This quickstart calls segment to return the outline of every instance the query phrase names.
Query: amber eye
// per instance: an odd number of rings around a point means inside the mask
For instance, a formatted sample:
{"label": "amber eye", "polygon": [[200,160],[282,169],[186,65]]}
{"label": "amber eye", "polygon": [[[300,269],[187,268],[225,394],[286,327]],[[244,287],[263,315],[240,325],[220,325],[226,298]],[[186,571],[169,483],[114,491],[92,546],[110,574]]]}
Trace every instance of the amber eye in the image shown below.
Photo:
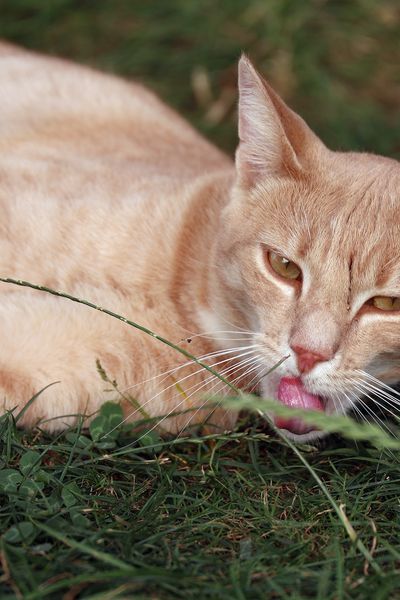
{"label": "amber eye", "polygon": [[272,251],[268,251],[268,260],[271,267],[274,271],[282,277],[286,279],[293,280],[301,280],[301,270],[299,266],[295,263],[284,257]]}
{"label": "amber eye", "polygon": [[396,297],[374,296],[370,301],[373,306],[378,309],[384,311],[400,311],[400,298]]}

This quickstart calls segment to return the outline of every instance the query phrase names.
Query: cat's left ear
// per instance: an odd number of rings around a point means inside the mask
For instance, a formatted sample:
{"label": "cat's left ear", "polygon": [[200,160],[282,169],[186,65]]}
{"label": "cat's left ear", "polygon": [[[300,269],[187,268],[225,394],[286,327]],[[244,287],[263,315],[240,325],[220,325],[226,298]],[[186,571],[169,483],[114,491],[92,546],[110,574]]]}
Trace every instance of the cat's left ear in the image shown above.
{"label": "cat's left ear", "polygon": [[301,118],[288,107],[277,94],[257,72],[247,57],[242,56],[239,63],[239,136],[240,142],[236,155],[236,163],[239,179],[242,184],[250,187],[256,184],[261,178],[273,175],[286,175],[293,176],[305,170],[310,162],[311,157],[319,150],[325,148],[322,143]]}

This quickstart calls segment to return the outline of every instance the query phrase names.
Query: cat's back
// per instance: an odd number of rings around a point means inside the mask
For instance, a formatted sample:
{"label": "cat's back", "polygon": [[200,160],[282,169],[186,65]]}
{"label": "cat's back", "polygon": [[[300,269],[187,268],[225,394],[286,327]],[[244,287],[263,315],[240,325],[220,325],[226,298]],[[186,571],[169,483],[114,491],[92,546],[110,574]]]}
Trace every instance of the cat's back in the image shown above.
{"label": "cat's back", "polygon": [[38,146],[41,140],[56,151],[62,143],[64,155],[72,146],[75,154],[81,150],[86,157],[115,160],[122,159],[146,163],[148,168],[152,166],[171,174],[173,166],[179,166],[181,176],[188,175],[210,168],[220,168],[228,165],[227,158],[204,139],[171,109],[164,104],[152,93],[140,85],[60,59],[40,55],[0,42],[0,138],[3,149],[7,142],[17,148],[19,144],[27,145],[31,140]]}
{"label": "cat's back", "polygon": [[[231,172],[231,162],[224,154],[205,140],[178,115],[142,86],[62,60],[43,56],[0,43],[0,211],[0,271],[9,275],[69,289],[77,282],[102,280],[111,272],[130,283],[135,278],[147,278],[152,257],[159,253],[165,261],[171,251],[193,187],[214,173]],[[45,261],[44,256],[51,256],[51,262]]]}

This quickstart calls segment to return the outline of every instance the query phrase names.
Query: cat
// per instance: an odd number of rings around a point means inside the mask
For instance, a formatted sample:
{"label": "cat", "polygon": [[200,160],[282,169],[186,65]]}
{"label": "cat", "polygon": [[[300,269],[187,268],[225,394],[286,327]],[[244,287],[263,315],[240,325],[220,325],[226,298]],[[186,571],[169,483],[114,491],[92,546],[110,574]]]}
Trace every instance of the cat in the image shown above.
{"label": "cat", "polygon": [[[55,58],[45,57],[2,42],[0,52],[0,276],[26,280],[77,296],[114,311],[173,341],[221,373],[230,383],[288,405],[332,413],[345,413],[375,392],[380,403],[396,413],[397,399],[390,386],[400,380],[400,166],[395,160],[366,153],[332,152],[284,102],[243,55],[239,63],[239,144],[234,161],[199,135],[191,126],[142,86]],[[145,416],[165,415],[159,426],[176,434],[197,423],[206,422],[208,428],[223,430],[233,427],[237,414],[209,404],[210,394],[232,394],[231,387],[161,342],[105,314],[47,293],[0,283],[1,344],[0,351],[0,393],[3,410],[19,411],[34,394],[56,381],[36,398],[18,422],[27,429],[37,423],[53,432],[74,423],[79,413],[91,418],[106,400],[120,400],[126,420],[133,422]],[[295,441],[311,441],[324,433],[295,418],[275,418],[276,425]],[[99,375],[99,363],[118,391]]]}

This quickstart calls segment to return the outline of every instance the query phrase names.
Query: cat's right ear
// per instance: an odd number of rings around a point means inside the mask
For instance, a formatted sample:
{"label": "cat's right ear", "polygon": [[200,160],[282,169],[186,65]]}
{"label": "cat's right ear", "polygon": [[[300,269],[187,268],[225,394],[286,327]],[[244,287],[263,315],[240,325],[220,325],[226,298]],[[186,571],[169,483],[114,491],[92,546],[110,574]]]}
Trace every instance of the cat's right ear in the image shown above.
{"label": "cat's right ear", "polygon": [[301,172],[307,167],[308,158],[316,144],[323,146],[319,139],[315,136],[302,119],[287,107],[282,100],[257,72],[247,57],[242,56],[239,63],[239,137],[240,141],[236,156],[236,163],[239,179],[242,185],[249,187],[256,185],[260,179],[273,175],[287,175],[292,176]]}

